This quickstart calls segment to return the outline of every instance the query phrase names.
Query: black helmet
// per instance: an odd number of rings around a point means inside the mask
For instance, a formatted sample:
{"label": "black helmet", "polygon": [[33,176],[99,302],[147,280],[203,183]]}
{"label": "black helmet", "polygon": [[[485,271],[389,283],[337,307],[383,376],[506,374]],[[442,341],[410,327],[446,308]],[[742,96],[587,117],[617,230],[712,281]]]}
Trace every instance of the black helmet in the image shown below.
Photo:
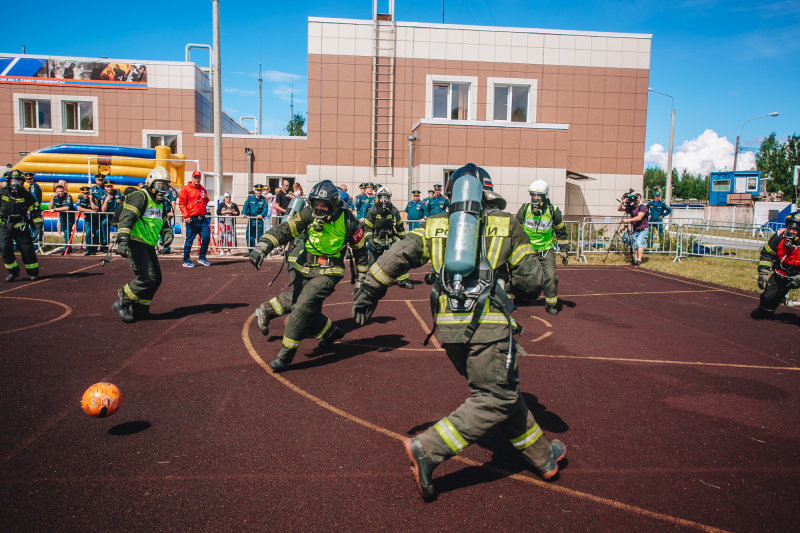
{"label": "black helmet", "polygon": [[9,171],[6,175],[8,184],[10,188],[13,192],[18,192],[22,190],[25,178],[24,174],[17,169]]}
{"label": "black helmet", "polygon": [[800,211],[797,211],[788,215],[785,220],[785,224],[786,230],[793,229],[792,235],[788,235],[786,231],[784,233],[784,238],[788,243],[794,247],[798,246],[800,243]]}
{"label": "black helmet", "polygon": [[448,199],[452,199],[451,197],[455,181],[460,178],[467,175],[477,177],[484,189],[483,196],[483,203],[488,207],[494,209],[505,209],[506,205],[505,199],[493,190],[492,180],[490,175],[486,170],[471,163],[455,171],[448,180],[445,187],[444,194]]}
{"label": "black helmet", "polygon": [[460,168],[451,174],[446,184],[443,192],[444,196],[450,200],[452,199],[452,195],[454,183],[459,179],[465,176],[474,176],[483,184],[483,179],[480,172],[486,173],[484,170],[469,162],[468,164]]}
{"label": "black helmet", "polygon": [[315,216],[329,220],[332,215],[337,211],[341,203],[338,188],[329,180],[324,180],[314,185],[308,196],[309,203],[314,210],[314,201],[321,201],[329,204],[330,212],[320,212],[314,211]]}
{"label": "black helmet", "polygon": [[381,212],[385,213],[389,211],[389,207],[391,200],[392,195],[390,191],[387,187],[381,186],[377,191],[377,195],[376,204],[378,208]]}

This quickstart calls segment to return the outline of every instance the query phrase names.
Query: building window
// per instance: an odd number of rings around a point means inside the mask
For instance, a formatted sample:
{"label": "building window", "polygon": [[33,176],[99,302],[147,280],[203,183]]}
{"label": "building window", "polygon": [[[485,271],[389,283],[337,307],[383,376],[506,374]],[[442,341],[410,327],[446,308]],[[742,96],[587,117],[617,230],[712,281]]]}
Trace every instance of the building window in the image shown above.
{"label": "building window", "polygon": [[25,99],[20,101],[22,120],[21,128],[28,129],[52,129],[51,118],[51,104],[50,100],[31,100]]}
{"label": "building window", "polygon": [[93,103],[90,101],[63,101],[63,128],[67,131],[92,131],[94,128],[93,113]]}
{"label": "building window", "polygon": [[712,192],[730,192],[730,188],[731,180],[712,180]]}
{"label": "building window", "polygon": [[470,84],[464,83],[433,83],[433,118],[440,118],[456,120],[469,120],[469,111]]}
{"label": "building window", "polygon": [[493,120],[498,121],[521,122],[528,122],[528,116],[530,87],[519,85],[494,85],[494,111]]}
{"label": "building window", "polygon": [[149,147],[154,148],[157,146],[168,146],[170,149],[172,154],[178,153],[178,135],[171,135],[149,134],[147,141]]}

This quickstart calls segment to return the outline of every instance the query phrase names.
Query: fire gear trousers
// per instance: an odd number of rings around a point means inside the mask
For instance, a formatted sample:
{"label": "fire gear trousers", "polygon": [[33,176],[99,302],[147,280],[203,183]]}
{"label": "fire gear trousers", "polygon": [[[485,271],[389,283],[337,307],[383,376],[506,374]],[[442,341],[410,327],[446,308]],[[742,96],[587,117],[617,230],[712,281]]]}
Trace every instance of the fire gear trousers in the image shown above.
{"label": "fire gear trousers", "polygon": [[131,304],[149,306],[152,299],[162,282],[162,274],[155,247],[136,240],[131,240],[127,242],[129,247],[128,260],[131,270],[135,273],[135,278],[118,291],[119,298],[124,305]]}
{"label": "fire gear trousers", "polygon": [[551,307],[557,305],[557,296],[558,280],[556,272],[556,255],[554,249],[544,251],[539,251],[535,252],[537,258],[541,266],[543,273],[543,291],[546,301],[546,305]]}
{"label": "fire gear trousers", "polygon": [[788,285],[792,279],[773,273],[769,278],[765,289],[760,296],[760,309],[769,313],[774,313],[780,304],[783,303],[786,296],[790,290]]}
{"label": "fire gear trousers", "polygon": [[283,341],[283,346],[290,349],[297,348],[304,338],[313,337],[321,340],[334,330],[332,323],[322,312],[322,306],[325,299],[334,292],[336,285],[341,278],[324,275],[319,275],[312,277],[306,277],[294,270],[290,270],[290,290],[284,292],[268,301],[261,304],[260,308],[270,320],[274,319],[290,312],[284,332]]}
{"label": "fire gear trousers", "polygon": [[14,241],[18,247],[22,261],[28,275],[35,276],[39,273],[37,257],[35,251],[35,247],[26,222],[21,222],[15,223],[9,220],[4,224],[0,224],[0,250],[5,268],[11,274],[17,275],[20,271],[14,252]]}
{"label": "fire gear trousers", "polygon": [[537,467],[546,463],[550,457],[550,444],[527,407],[519,391],[519,376],[515,358],[511,369],[505,369],[509,341],[485,344],[475,344],[447,343],[443,345],[449,358],[459,373],[467,379],[472,396],[453,412],[417,437],[423,448],[426,458],[435,466],[453,456],[482,437],[494,426],[498,426],[515,447],[532,466]]}

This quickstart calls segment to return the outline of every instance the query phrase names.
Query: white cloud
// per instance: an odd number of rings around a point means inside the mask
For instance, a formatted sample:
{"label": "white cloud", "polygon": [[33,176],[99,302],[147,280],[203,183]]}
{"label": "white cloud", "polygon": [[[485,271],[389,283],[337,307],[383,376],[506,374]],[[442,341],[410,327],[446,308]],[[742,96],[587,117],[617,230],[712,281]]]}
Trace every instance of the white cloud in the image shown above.
{"label": "white cloud", "polygon": [[[707,128],[701,135],[694,139],[685,141],[674,149],[672,166],[677,169],[679,174],[686,170],[691,173],[706,175],[711,172],[723,170],[729,170],[733,169],[734,151],[735,146],[725,137],[719,137],[717,133]],[[645,154],[645,163],[650,166],[655,165],[665,170],[667,166],[667,150],[660,144],[653,144]],[[755,154],[751,152],[741,152],[738,157],[737,170],[749,170],[755,168]]]}

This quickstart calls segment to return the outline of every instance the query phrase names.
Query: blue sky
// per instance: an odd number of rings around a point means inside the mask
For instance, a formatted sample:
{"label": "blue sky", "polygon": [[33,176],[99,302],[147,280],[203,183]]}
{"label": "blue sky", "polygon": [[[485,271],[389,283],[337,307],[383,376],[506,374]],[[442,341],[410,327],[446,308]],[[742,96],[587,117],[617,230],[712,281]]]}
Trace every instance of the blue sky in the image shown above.
{"label": "blue sky", "polygon": [[[778,110],[781,116],[748,122],[742,134],[742,145],[756,147],[763,137],[775,131],[781,139],[800,131],[800,0],[750,2],[711,0],[607,2],[535,2],[518,0],[444,0],[444,23],[457,24],[653,34],[650,87],[673,96],[676,113],[674,165],[694,171],[731,167],[734,142],[745,120]],[[31,4],[16,2],[3,8],[6,24],[0,38],[0,52],[19,53],[23,44],[29,54],[183,61],[186,43],[212,44],[211,0],[174,0],[166,3],[148,2],[123,3],[89,0],[74,3],[45,0]],[[243,0],[220,0],[223,107],[233,118],[258,114],[257,75],[260,52],[263,75],[263,134],[281,134],[290,117],[289,100],[294,85],[294,112],[306,112],[307,17],[371,19],[371,0],[282,2]],[[669,136],[670,98],[650,93],[646,141],[646,165],[665,162]],[[395,0],[395,16],[398,21],[442,23],[442,0]],[[207,51],[197,50],[191,56],[198,64],[207,64]],[[752,159],[752,154],[740,154],[740,169]]]}

